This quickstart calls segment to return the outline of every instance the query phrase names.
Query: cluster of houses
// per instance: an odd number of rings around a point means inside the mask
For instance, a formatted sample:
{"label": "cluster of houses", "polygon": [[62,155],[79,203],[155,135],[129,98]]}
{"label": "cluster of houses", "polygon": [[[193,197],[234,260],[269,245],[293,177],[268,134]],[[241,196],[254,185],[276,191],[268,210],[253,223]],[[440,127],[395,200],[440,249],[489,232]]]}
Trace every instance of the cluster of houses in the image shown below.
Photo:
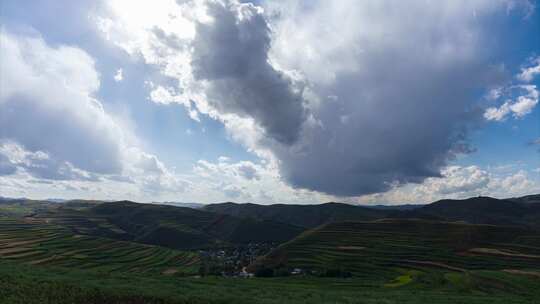
{"label": "cluster of houses", "polygon": [[201,250],[199,252],[202,264],[200,273],[203,275],[220,275],[228,277],[243,277],[248,278],[253,276],[253,274],[246,271],[246,267],[255,261],[257,258],[266,254],[275,248],[276,244],[270,243],[249,243],[244,245],[235,247],[229,247]]}
{"label": "cluster of houses", "polygon": [[[251,264],[259,257],[269,253],[278,244],[270,243],[250,243],[236,247],[228,247],[200,250],[199,253],[201,260],[201,267],[199,274],[203,276],[208,275],[217,275],[227,277],[250,278],[256,276],[256,274],[248,271],[247,268]],[[289,275],[303,275],[309,273],[304,270],[299,268],[283,269],[277,273],[272,272],[271,276],[278,275],[278,276]]]}

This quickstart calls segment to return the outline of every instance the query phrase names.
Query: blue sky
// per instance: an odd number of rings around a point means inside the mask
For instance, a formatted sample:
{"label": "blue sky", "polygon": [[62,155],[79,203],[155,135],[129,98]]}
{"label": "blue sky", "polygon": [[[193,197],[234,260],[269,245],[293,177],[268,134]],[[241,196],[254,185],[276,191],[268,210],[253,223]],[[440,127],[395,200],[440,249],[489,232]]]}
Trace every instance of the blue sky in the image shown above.
{"label": "blue sky", "polygon": [[242,1],[131,2],[127,1],[6,1],[1,2],[0,139],[0,196],[122,199],[141,201],[183,201],[207,203],[226,201],[265,203],[314,203],[337,201],[365,204],[423,203],[445,197],[459,198],[477,195],[504,197],[540,192],[540,115],[537,107],[540,81],[540,20],[536,1],[413,1],[407,5],[389,1],[309,1]]}

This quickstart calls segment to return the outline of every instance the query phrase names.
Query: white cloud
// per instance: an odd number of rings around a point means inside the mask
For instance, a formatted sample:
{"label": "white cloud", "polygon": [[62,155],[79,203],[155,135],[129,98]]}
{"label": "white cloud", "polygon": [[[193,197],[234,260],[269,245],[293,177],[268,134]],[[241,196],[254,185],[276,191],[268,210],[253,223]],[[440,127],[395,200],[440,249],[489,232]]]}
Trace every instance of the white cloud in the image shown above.
{"label": "white cloud", "polygon": [[192,104],[189,100],[184,98],[183,96],[179,95],[175,92],[174,88],[166,88],[162,86],[155,86],[152,82],[149,86],[153,89],[150,93],[150,99],[154,102],[164,104],[179,103],[184,105],[188,111],[190,118],[196,121],[200,121],[197,110],[193,108]]}
{"label": "white cloud", "polygon": [[100,85],[98,73],[95,71],[93,59],[82,50],[68,46],[50,47],[39,37],[31,37],[15,36],[2,30],[0,47],[2,55],[0,69],[0,112],[3,113],[0,122],[0,139],[14,140],[28,151],[33,152],[41,151],[61,162],[67,162],[80,169],[94,173],[111,174],[122,172],[122,142],[126,140],[125,132],[105,112],[101,103],[92,97]]}
{"label": "white cloud", "polygon": [[[26,150],[17,143],[9,141],[0,141],[0,159],[4,159],[5,163],[13,169],[19,168],[31,175],[37,178],[53,180],[78,180],[99,181],[98,176],[90,172],[79,169],[73,166],[70,162],[57,159],[45,152],[41,151],[31,152]],[[10,172],[8,171],[6,175],[16,173],[17,169]]]}
{"label": "white cloud", "polygon": [[0,76],[0,174],[5,179],[16,179],[26,184],[28,190],[47,183],[66,190],[68,185],[61,181],[67,181],[87,187],[94,182],[94,188],[112,183],[118,188],[110,188],[111,194],[124,190],[158,193],[163,192],[178,193],[183,191],[190,185],[169,169],[155,156],[140,150],[137,138],[111,114],[106,112],[101,102],[93,98],[100,86],[99,74],[95,70],[94,61],[88,54],[78,48],[67,46],[50,47],[40,36],[16,36],[3,30],[0,34]]}
{"label": "white cloud", "polygon": [[357,199],[359,203],[379,203],[383,202],[396,204],[411,203],[427,203],[441,199],[451,198],[460,199],[481,195],[503,198],[513,197],[525,195],[540,191],[540,180],[529,177],[526,171],[522,170],[505,171],[501,173],[496,170],[483,169],[477,166],[449,166],[443,170],[443,176],[439,178],[428,178],[422,184],[416,185],[408,185],[404,187],[396,187],[386,193],[363,196]]}
{"label": "white cloud", "polygon": [[186,176],[192,183],[191,188],[183,195],[191,200],[207,203],[210,202],[219,202],[229,200],[233,200],[237,202],[272,203],[317,203],[334,201],[338,198],[310,191],[300,190],[295,190],[282,181],[279,175],[278,169],[273,165],[269,163],[255,163],[247,161],[233,162],[227,158],[221,157],[217,162],[212,162],[201,160],[194,166],[192,174]]}
{"label": "white cloud", "polygon": [[484,117],[486,120],[503,121],[510,112],[511,112],[510,107],[510,102],[506,101],[504,104],[497,108],[498,107],[493,107],[487,108],[484,114]]}
{"label": "white cloud", "polygon": [[511,110],[516,118],[519,118],[529,114],[538,102],[539,96],[540,95],[535,85],[524,85],[520,86],[527,91],[526,95],[519,96],[515,102],[510,106]]}
{"label": "white cloud", "polygon": [[540,56],[536,58],[531,60],[531,66],[522,68],[520,73],[516,76],[517,78],[518,79],[524,82],[531,82],[534,78],[535,77],[540,74]]}
{"label": "white cloud", "polygon": [[432,181],[435,192],[442,194],[449,194],[465,192],[470,192],[485,187],[488,183],[490,179],[489,175],[486,171],[482,170],[476,166],[463,167],[455,166],[451,166],[442,171],[443,178],[441,183],[441,179],[436,179]]}
{"label": "white cloud", "polygon": [[536,86],[537,85],[520,85],[511,87],[510,89],[517,89],[521,94],[516,97],[515,100],[508,100],[498,107],[488,107],[484,113],[484,118],[487,120],[500,121],[504,121],[511,113],[513,117],[519,119],[530,113],[538,103],[540,94]]}
{"label": "white cloud", "polygon": [[521,170],[516,173],[501,180],[495,181],[493,187],[501,186],[501,189],[503,189],[509,193],[528,194],[531,190],[535,184],[535,183],[529,180],[528,176],[526,172]]}
{"label": "white cloud", "polygon": [[[509,85],[505,87],[498,87],[490,90],[486,96],[486,99],[493,101],[498,99],[502,96],[511,94],[516,91],[518,92],[517,96],[509,98],[501,105],[497,107],[490,107],[485,110],[484,117],[486,120],[499,121],[504,121],[511,113],[513,117],[519,119],[530,113],[538,103],[540,94],[536,86],[531,84],[520,84],[518,85]],[[536,75],[540,73],[540,57],[531,60],[532,66],[522,68],[520,73],[515,78],[523,82],[531,82]]]}
{"label": "white cloud", "polygon": [[114,76],[115,77],[113,77],[116,82],[121,82],[123,79],[123,71],[121,68],[117,70]]}

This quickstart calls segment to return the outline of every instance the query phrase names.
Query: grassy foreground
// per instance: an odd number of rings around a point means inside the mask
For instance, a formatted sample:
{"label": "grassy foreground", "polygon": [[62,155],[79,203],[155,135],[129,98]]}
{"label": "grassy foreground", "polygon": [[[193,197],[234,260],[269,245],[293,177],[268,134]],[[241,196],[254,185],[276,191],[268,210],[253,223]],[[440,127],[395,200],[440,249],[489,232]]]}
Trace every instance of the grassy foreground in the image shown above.
{"label": "grassy foreground", "polygon": [[[383,303],[387,304],[420,303],[538,303],[540,296],[540,279],[532,279],[527,276],[491,271],[483,271],[468,277],[450,276],[446,273],[430,273],[429,284],[416,280],[414,284],[401,284],[410,275],[418,275],[414,273],[405,274],[394,282],[383,284],[379,282],[356,279],[343,279],[304,277],[236,279],[215,277],[191,278],[162,275],[145,275],[121,273],[116,274],[110,273],[45,266],[35,266],[20,264],[9,261],[0,261],[0,303],[20,304],[45,303],[106,303],[260,303]],[[499,283],[513,288],[504,289],[496,288]]]}

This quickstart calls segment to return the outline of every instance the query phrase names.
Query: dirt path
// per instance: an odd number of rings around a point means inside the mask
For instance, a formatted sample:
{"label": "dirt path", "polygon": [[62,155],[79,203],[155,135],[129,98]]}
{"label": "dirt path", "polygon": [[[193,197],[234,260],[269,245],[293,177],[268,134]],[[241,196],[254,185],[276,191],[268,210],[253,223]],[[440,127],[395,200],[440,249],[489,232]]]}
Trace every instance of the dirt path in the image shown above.
{"label": "dirt path", "polygon": [[10,248],[33,244],[41,242],[46,240],[39,238],[40,239],[35,239],[20,241],[10,242],[6,242],[1,245],[0,246],[2,248]]}
{"label": "dirt path", "polygon": [[56,255],[55,255],[44,258],[36,260],[31,260],[33,261],[28,262],[28,264],[33,265],[38,265],[50,262],[55,260],[60,259],[60,257]]}
{"label": "dirt path", "polygon": [[473,248],[468,250],[469,252],[478,254],[482,254],[493,255],[509,257],[526,258],[540,259],[540,255],[525,254],[519,253],[514,253],[501,250],[497,249],[487,248]]}
{"label": "dirt path", "polygon": [[0,256],[14,254],[19,252],[23,252],[27,251],[32,250],[32,248],[26,247],[9,247],[11,248],[0,249]]}
{"label": "dirt path", "polygon": [[430,261],[429,261],[409,260],[401,260],[404,262],[420,265],[431,266],[442,268],[454,271],[461,272],[466,272],[467,270],[463,268],[456,267],[448,265],[443,263]]}
{"label": "dirt path", "polygon": [[540,272],[530,271],[526,271],[514,269],[504,269],[503,272],[505,272],[513,274],[523,275],[532,276],[538,278],[540,278]]}
{"label": "dirt path", "polygon": [[366,249],[366,247],[358,246],[338,246],[337,249],[342,250],[361,250]]}
{"label": "dirt path", "polygon": [[170,275],[174,274],[178,272],[178,269],[172,268],[170,268],[165,270],[161,273],[165,275]]}

